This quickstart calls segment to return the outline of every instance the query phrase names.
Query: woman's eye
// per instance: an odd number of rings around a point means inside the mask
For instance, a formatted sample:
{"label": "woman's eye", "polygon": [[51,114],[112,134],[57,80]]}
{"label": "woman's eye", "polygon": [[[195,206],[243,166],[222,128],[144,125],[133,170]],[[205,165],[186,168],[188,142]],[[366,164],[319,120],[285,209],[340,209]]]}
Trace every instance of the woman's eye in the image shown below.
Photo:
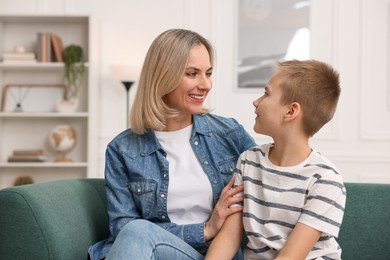
{"label": "woman's eye", "polygon": [[212,76],[212,72],[210,72],[206,73],[207,78],[208,77],[211,77]]}
{"label": "woman's eye", "polygon": [[195,72],[188,72],[187,74],[186,72],[187,76],[192,77],[194,77],[198,74]]}

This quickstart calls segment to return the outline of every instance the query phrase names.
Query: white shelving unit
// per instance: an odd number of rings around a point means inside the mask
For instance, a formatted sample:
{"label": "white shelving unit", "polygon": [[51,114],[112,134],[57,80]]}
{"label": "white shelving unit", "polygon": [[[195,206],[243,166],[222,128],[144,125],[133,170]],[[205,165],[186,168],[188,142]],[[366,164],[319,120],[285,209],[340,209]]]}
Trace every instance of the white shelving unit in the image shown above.
{"label": "white shelving unit", "polygon": [[[93,34],[91,17],[82,15],[76,16],[0,15],[0,53],[13,51],[16,46],[24,46],[29,51],[36,52],[37,32],[52,32],[61,37],[64,47],[72,44],[81,45],[86,56],[86,74],[84,84],[79,94],[79,107],[75,113],[59,113],[54,110],[55,100],[49,96],[42,95],[29,101],[31,105],[45,103],[50,107],[53,103],[53,108],[46,111],[26,111],[22,112],[0,111],[0,189],[5,187],[12,186],[16,178],[23,176],[31,176],[35,183],[59,179],[95,177],[97,160],[96,138],[97,124],[97,91],[91,88],[97,87],[94,69],[91,61],[92,53],[90,45]],[[64,63],[53,62],[30,64],[6,64],[0,59],[0,92],[2,96],[5,85],[11,84],[63,84]],[[58,154],[51,146],[49,142],[49,133],[56,125],[70,125],[76,129],[77,135],[77,146],[67,154],[74,162],[60,163],[54,162]],[[43,149],[48,160],[44,162],[23,163],[7,162],[8,158],[15,149]]]}

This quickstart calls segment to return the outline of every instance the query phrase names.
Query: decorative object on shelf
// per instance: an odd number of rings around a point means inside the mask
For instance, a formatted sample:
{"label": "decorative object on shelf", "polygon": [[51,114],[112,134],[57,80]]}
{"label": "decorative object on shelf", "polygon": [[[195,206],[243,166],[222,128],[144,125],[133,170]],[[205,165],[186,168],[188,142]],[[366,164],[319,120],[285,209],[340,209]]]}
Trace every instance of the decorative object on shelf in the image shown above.
{"label": "decorative object on shelf", "polygon": [[77,134],[75,129],[69,125],[58,125],[50,132],[49,137],[49,141],[51,146],[58,154],[58,156],[55,162],[73,162],[73,160],[67,157],[67,153],[74,149],[76,145],[77,141]]}
{"label": "decorative object on shelf", "polygon": [[65,100],[69,100],[77,97],[79,91],[82,85],[85,72],[85,63],[84,65],[85,60],[84,53],[82,47],[75,45],[69,45],[64,49],[64,53],[65,69],[64,74],[67,85],[67,90],[64,97]]}
{"label": "decorative object on shelf", "polygon": [[[2,97],[1,112],[48,112],[56,110],[55,105],[56,100],[63,97],[66,90],[65,85],[61,84],[9,84],[4,87]],[[45,100],[45,103],[40,101]]]}
{"label": "decorative object on shelf", "polygon": [[17,178],[16,178],[14,182],[14,186],[19,186],[23,185],[32,184],[34,183],[33,178],[30,176],[21,176]]}
{"label": "decorative object on shelf", "polygon": [[79,102],[78,99],[78,93],[82,86],[85,72],[85,59],[83,50],[80,46],[71,44],[64,49],[63,56],[65,64],[64,67],[64,79],[66,83],[66,90],[62,98],[58,99],[56,103],[58,113],[59,112],[74,112],[77,110]]}
{"label": "decorative object on shelf", "polygon": [[15,107],[13,111],[16,112],[23,112],[22,103],[25,99],[30,89],[29,85],[28,87],[24,88],[19,87],[17,92],[16,90],[15,93],[13,91],[9,91],[10,95],[15,102]]}
{"label": "decorative object on shelf", "polygon": [[3,62],[6,64],[28,64],[33,63],[33,64],[37,62],[36,59],[35,54],[36,53],[27,51],[27,50],[24,46],[20,45],[15,47],[13,52],[4,52],[2,55]]}
{"label": "decorative object on shelf", "polygon": [[56,111],[62,113],[72,113],[76,111],[78,107],[79,103],[79,102],[78,98],[74,98],[67,100],[66,100],[62,98],[58,98],[56,102]]}
{"label": "decorative object on shelf", "polygon": [[14,150],[12,155],[8,157],[8,162],[43,162],[47,160],[46,155],[45,157],[43,149],[27,149],[25,150]]}
{"label": "decorative object on shelf", "polygon": [[140,73],[140,69],[138,66],[130,65],[110,65],[109,69],[111,73],[117,80],[121,81],[125,88],[126,92],[126,127],[129,128],[129,91],[131,87],[138,78],[138,77]]}

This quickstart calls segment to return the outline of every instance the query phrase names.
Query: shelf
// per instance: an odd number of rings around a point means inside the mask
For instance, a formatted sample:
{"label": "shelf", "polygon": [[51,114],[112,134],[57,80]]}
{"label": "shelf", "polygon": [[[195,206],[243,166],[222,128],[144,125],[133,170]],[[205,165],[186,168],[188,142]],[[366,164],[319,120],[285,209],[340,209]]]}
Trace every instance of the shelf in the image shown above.
{"label": "shelf", "polygon": [[6,162],[1,162],[0,164],[0,168],[85,168],[89,165],[85,162],[78,162],[66,163],[46,162],[41,162],[43,163],[37,162],[14,162],[10,163]]}
{"label": "shelf", "polygon": [[[0,99],[3,109],[0,115],[0,188],[12,186],[16,177],[27,175],[33,175],[36,182],[43,182],[49,180],[68,178],[84,178],[96,175],[97,160],[96,137],[95,133],[97,125],[96,114],[98,110],[96,103],[98,99],[95,87],[97,86],[95,67],[90,64],[96,64],[94,59],[90,60],[91,54],[91,44],[90,38],[92,34],[91,21],[89,15],[0,15],[0,60],[3,52],[11,52],[17,46],[24,46],[29,52],[36,52],[38,32],[52,32],[61,38],[63,47],[73,44],[83,47],[86,68],[80,91],[77,96],[79,103],[76,112],[64,113],[56,111],[56,102],[63,93],[40,88],[29,92],[18,89],[6,92],[10,85],[39,85],[46,86],[64,84],[64,62],[37,62],[9,63],[0,61]],[[74,128],[76,132],[76,145],[68,154],[75,162],[65,163],[55,163],[56,153],[52,147],[48,137],[57,125],[68,125]],[[17,149],[37,149],[43,149],[48,156],[48,160],[44,162],[8,162],[8,157]],[[17,102],[23,103],[24,112],[13,112]],[[55,138],[57,143],[60,139],[66,139],[66,134],[60,131]]]}
{"label": "shelf", "polygon": [[[63,70],[64,68],[64,63],[55,62],[51,62],[39,63],[41,62],[33,63],[19,63],[15,64],[0,62],[0,70],[23,70],[27,69],[32,70],[43,70],[41,69],[50,70]],[[85,67],[87,67],[90,65],[86,62]]]}
{"label": "shelf", "polygon": [[85,112],[68,113],[48,112],[0,112],[0,118],[87,118],[89,113]]}
{"label": "shelf", "polygon": [[65,23],[69,24],[70,23],[87,23],[88,19],[88,17],[87,16],[79,15],[63,15],[59,16],[55,15],[43,15],[39,14],[33,15],[19,15],[15,14],[17,15],[1,15],[0,20],[0,22],[9,23],[26,23],[30,24],[35,23],[53,23],[58,24]]}

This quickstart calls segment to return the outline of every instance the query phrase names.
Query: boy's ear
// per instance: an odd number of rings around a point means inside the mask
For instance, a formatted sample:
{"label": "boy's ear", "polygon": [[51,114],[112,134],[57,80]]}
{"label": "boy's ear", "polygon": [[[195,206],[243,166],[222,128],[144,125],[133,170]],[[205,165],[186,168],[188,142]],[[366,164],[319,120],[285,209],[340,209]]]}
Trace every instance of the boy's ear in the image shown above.
{"label": "boy's ear", "polygon": [[289,108],[286,113],[285,116],[286,119],[293,119],[297,117],[301,112],[301,108],[299,103],[295,102],[294,102],[290,104]]}

